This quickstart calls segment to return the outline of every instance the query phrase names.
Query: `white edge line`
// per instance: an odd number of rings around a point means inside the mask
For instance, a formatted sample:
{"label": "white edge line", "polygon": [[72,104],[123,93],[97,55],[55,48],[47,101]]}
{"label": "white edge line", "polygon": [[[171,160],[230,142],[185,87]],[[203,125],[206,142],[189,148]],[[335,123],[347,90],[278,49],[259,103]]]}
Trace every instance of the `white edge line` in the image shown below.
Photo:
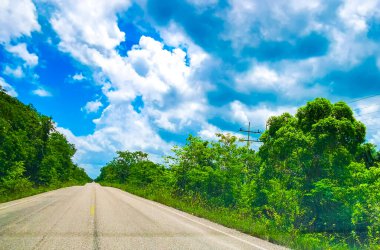
{"label": "white edge line", "polygon": [[208,228],[233,238],[240,241],[257,248],[263,250],[267,250],[267,249],[253,243],[246,240],[240,238],[236,236],[220,230],[211,226],[207,225],[203,223],[188,217],[175,211],[173,211],[170,209],[161,205],[160,205],[153,203],[151,203],[165,210],[173,213],[184,218],[193,222],[201,225]]}
{"label": "white edge line", "polygon": [[[230,237],[235,239],[252,246],[257,248],[261,250],[268,250],[268,249],[255,244],[246,240],[242,239],[238,237],[210,226],[198,221],[188,217],[184,215],[172,210],[176,208],[168,207],[163,206],[165,205],[158,204],[158,203],[132,194],[132,195],[137,197],[145,201],[147,201],[153,205],[154,205],[163,209],[167,211],[175,214],[181,217],[191,221],[198,224],[215,231],[223,234]],[[129,193],[119,189],[117,189],[124,193]]]}

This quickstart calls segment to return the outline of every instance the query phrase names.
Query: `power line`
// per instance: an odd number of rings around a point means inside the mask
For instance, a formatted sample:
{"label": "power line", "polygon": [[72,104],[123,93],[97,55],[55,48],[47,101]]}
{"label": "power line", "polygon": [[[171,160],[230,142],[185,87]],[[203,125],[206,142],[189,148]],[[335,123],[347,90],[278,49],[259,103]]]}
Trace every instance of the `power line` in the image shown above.
{"label": "power line", "polygon": [[359,119],[359,121],[363,121],[375,119],[380,119],[380,116],[376,116],[378,117],[371,117],[363,119]]}
{"label": "power line", "polygon": [[378,113],[380,112],[380,110],[378,110],[376,111],[370,112],[357,115],[357,117],[363,117],[361,116],[371,114]]}
{"label": "power line", "polygon": [[373,106],[365,106],[363,107],[352,109],[354,111],[359,111],[371,108],[375,107]]}
{"label": "power line", "polygon": [[380,129],[380,127],[376,128],[371,128],[365,130],[367,131],[379,131]]}
{"label": "power line", "polygon": [[372,95],[356,99],[349,102],[346,103],[352,103],[367,99],[372,98],[378,96],[380,96],[380,94],[374,94],[376,95]]}

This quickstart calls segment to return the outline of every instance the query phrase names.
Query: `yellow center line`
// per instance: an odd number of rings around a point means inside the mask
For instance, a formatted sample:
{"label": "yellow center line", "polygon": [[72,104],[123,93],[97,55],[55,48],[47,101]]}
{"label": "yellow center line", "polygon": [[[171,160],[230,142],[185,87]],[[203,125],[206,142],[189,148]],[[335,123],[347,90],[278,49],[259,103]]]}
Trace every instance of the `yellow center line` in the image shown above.
{"label": "yellow center line", "polygon": [[95,212],[95,205],[93,205],[95,204],[91,205],[90,210],[90,215],[93,216],[94,216]]}
{"label": "yellow center line", "polygon": [[93,216],[95,215],[95,210],[96,196],[95,189],[93,189],[92,196],[92,200],[91,204],[92,202],[90,209],[90,215]]}

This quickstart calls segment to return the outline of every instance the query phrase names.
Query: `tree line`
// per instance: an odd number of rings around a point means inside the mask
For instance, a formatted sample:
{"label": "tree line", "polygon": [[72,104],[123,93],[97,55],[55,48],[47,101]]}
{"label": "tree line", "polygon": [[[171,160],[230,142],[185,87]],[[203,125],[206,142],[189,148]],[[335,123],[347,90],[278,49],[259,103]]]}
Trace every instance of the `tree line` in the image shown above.
{"label": "tree line", "polygon": [[150,161],[146,153],[140,152],[119,151],[114,159],[101,169],[101,173],[97,181],[106,184],[123,184],[131,191],[140,192],[145,189],[147,196],[167,194],[173,199],[185,201],[189,204],[196,203],[210,211],[222,211],[226,209],[280,232],[288,233],[289,238],[282,242],[296,248],[291,242],[302,235],[310,241],[324,239],[344,246],[375,247],[380,244],[380,154],[372,144],[365,142],[366,130],[364,124],[356,120],[350,107],[344,102],[333,103],[323,98],[318,98],[299,108],[294,116],[288,113],[271,117],[267,122],[268,128],[259,139],[263,142],[257,152],[244,146],[237,137],[227,134],[218,134],[218,141],[208,141],[195,136],[188,136],[186,145],[173,147],[173,155],[165,157],[165,164],[157,164]]}
{"label": "tree line", "polygon": [[0,88],[0,197],[0,201],[4,201],[15,198],[31,194],[38,189],[45,190],[59,187],[71,184],[83,184],[91,180],[87,175],[84,170],[73,163],[72,158],[76,150],[73,144],[68,143],[64,135],[63,135],[56,130],[52,119],[37,112],[35,108],[31,105],[25,105],[15,98],[8,95],[5,91]]}

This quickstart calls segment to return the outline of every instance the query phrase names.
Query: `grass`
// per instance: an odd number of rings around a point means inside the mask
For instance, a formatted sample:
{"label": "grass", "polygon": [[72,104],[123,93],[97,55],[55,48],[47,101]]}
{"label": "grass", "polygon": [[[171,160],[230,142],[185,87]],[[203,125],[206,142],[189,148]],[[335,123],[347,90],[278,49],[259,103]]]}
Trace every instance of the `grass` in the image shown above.
{"label": "grass", "polygon": [[302,233],[297,230],[288,231],[282,231],[272,222],[266,219],[253,218],[253,217],[236,210],[222,207],[211,207],[201,200],[193,199],[186,199],[172,196],[169,192],[164,189],[140,188],[131,185],[110,183],[99,183],[105,186],[111,186],[151,200],[155,201],[191,214],[198,216],[239,231],[277,244],[295,249],[334,249],[338,250],[343,249],[362,249],[367,247],[361,246],[357,247],[353,246],[349,246],[343,241],[332,235],[320,233]]}
{"label": "grass", "polygon": [[82,184],[75,182],[68,182],[66,183],[61,183],[56,185],[46,186],[40,186],[29,188],[20,192],[12,193],[1,193],[0,196],[0,203],[2,203],[27,197],[31,196],[50,191],[66,187],[77,185],[83,185],[83,182]]}

